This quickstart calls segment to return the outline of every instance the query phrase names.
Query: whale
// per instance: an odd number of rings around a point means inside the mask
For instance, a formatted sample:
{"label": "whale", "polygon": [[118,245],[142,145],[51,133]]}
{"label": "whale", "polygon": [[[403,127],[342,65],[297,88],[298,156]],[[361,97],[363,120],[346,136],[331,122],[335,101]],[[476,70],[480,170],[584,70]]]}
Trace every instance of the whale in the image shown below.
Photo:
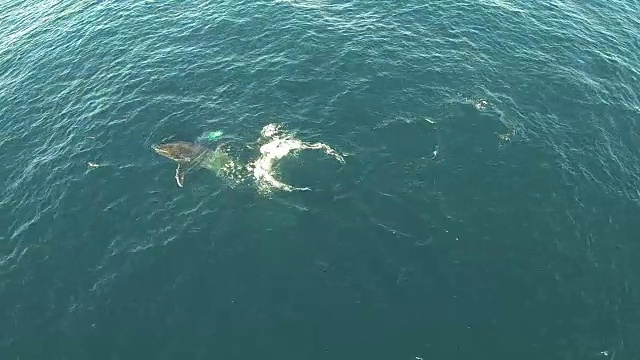
{"label": "whale", "polygon": [[178,186],[184,187],[185,173],[189,170],[195,168],[202,168],[214,171],[219,175],[223,175],[231,176],[238,167],[236,163],[224,149],[224,143],[213,149],[193,142],[181,141],[153,145],[152,149],[158,154],[177,163],[177,167],[175,171],[175,179]]}

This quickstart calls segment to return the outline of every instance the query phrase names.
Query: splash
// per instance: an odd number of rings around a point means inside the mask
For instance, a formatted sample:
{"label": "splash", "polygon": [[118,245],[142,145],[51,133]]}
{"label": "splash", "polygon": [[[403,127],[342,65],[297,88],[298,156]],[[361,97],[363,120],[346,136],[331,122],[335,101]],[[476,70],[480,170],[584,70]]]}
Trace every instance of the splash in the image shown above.
{"label": "splash", "polygon": [[343,156],[327,145],[322,143],[308,143],[296,138],[291,134],[286,132],[277,124],[269,124],[264,126],[261,132],[261,141],[267,141],[260,148],[260,156],[246,167],[252,172],[258,187],[258,191],[262,193],[271,193],[274,189],[285,191],[305,191],[311,189],[307,187],[294,187],[276,178],[277,168],[279,161],[285,157],[291,155],[295,155],[302,150],[321,150],[343,164],[345,163]]}

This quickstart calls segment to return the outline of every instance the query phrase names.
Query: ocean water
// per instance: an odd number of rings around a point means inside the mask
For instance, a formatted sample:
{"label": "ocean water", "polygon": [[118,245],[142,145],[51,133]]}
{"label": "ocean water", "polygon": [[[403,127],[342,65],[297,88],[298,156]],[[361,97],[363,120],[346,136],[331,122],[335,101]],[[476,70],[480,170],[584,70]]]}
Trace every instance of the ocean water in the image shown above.
{"label": "ocean water", "polygon": [[[251,1],[2,1],[0,12],[0,359],[639,359],[640,328],[640,4],[636,1],[366,1],[293,0]],[[206,168],[187,172],[184,187],[175,185],[175,163],[154,153],[152,146],[167,141],[193,141],[206,132],[221,130],[241,161],[247,162],[259,155],[260,131],[269,124],[279,124],[304,142],[323,142],[345,156],[343,165],[316,151],[286,157],[273,173],[285,182],[312,190],[259,192],[256,184],[234,187]]]}

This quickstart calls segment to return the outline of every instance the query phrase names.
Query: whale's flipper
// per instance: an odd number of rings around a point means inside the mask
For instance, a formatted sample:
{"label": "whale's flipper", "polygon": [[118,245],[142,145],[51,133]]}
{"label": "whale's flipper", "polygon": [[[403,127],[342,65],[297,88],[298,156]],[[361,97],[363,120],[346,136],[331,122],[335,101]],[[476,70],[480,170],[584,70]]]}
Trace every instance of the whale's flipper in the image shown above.
{"label": "whale's flipper", "polygon": [[176,169],[175,177],[177,184],[179,187],[183,187],[184,179],[185,174],[181,167],[181,163],[179,163]]}

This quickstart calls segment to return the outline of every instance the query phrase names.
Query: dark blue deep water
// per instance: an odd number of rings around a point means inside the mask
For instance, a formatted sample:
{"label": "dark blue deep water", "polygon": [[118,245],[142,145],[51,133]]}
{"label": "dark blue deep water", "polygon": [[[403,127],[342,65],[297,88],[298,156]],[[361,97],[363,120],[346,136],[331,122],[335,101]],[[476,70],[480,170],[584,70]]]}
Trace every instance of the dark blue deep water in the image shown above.
{"label": "dark blue deep water", "polygon": [[[26,1],[0,0],[0,359],[493,359],[640,359],[640,3],[635,0],[552,1],[496,0],[455,1],[315,0],[225,1]],[[232,187],[206,168],[189,172],[183,189],[174,180],[175,163],[154,153],[152,145],[169,140],[193,141],[207,131],[221,130],[246,159],[254,155],[262,127],[276,122],[306,141],[322,141],[345,155],[344,166],[317,155],[300,155],[278,171],[290,183],[309,185],[313,191],[260,193],[252,186]]]}

